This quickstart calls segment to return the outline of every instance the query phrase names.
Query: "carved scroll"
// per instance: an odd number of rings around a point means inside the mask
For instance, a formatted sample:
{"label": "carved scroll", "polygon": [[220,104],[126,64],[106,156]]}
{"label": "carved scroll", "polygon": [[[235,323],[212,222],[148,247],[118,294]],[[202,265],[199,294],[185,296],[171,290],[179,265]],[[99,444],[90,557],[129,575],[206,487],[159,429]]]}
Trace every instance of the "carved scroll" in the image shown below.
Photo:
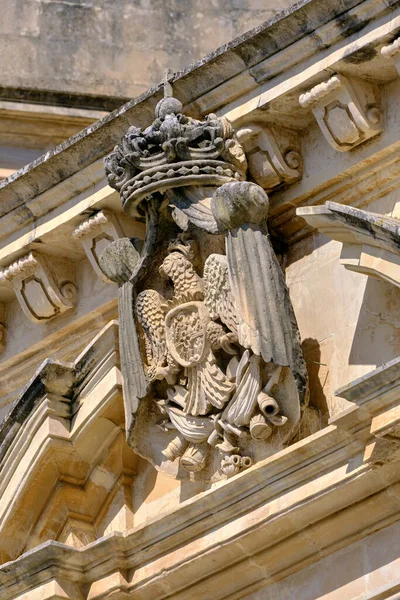
{"label": "carved scroll", "polygon": [[302,177],[302,160],[298,133],[283,127],[269,126],[257,123],[252,123],[241,129],[237,133],[238,138],[243,145],[246,152],[251,176],[264,190],[269,191],[284,183],[292,183]]}

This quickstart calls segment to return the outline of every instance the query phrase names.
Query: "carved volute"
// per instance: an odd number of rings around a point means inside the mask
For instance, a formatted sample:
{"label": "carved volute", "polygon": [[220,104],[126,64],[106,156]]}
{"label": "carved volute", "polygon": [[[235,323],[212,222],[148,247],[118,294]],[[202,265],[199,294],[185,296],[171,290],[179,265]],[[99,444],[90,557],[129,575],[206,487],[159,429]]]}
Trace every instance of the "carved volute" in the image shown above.
{"label": "carved volute", "polygon": [[265,191],[256,184],[245,181],[247,166],[245,154],[228,122],[211,114],[199,121],[183,115],[181,102],[168,96],[157,104],[155,122],[144,131],[131,126],[122,141],[104,161],[110,186],[119,191],[125,212],[133,218],[147,221],[147,236],[144,244],[125,238],[112,242],[101,255],[100,265],[106,277],[119,283],[120,340],[128,444],[158,468],[175,477],[213,481],[239,472],[283,447],[296,432],[306,398],[307,381],[297,325],[282,272],[273,251],[266,228],[269,202]]}

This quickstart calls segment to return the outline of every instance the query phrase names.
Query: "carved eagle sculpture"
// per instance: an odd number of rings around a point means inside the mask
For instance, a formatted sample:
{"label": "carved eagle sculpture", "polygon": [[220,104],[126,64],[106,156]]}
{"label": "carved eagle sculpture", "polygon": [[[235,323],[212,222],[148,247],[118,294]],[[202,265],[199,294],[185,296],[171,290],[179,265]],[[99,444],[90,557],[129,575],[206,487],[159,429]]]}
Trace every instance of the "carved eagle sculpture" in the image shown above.
{"label": "carved eagle sculpture", "polygon": [[[138,295],[136,303],[137,316],[144,335],[148,377],[150,381],[156,379],[164,379],[171,384],[175,382],[177,374],[183,369],[187,378],[187,390],[180,385],[168,391],[169,399],[182,406],[185,413],[195,416],[207,414],[212,407],[223,408],[232,393],[234,385],[219,367],[213,351],[223,348],[229,355],[238,352],[232,347],[236,340],[237,323],[233,300],[229,288],[227,264],[225,256],[213,254],[209,256],[205,264],[203,280],[199,277],[189,259],[180,251],[173,251],[165,258],[160,269],[161,274],[171,279],[174,286],[174,297],[168,302],[156,290],[145,290]],[[224,328],[222,323],[228,327],[229,331]]]}
{"label": "carved eagle sculpture", "polygon": [[[136,303],[137,316],[145,342],[147,377],[151,381],[165,379],[169,385],[164,409],[169,419],[169,427],[177,429],[184,443],[176,455],[175,440],[163,453],[171,460],[182,455],[181,462],[185,469],[194,471],[204,468],[207,444],[217,447],[223,453],[233,453],[237,457],[238,448],[235,439],[250,434],[254,440],[263,440],[272,432],[271,425],[283,425],[287,419],[278,415],[279,407],[268,392],[272,385],[279,384],[280,366],[262,391],[262,358],[251,349],[251,339],[245,349],[237,339],[241,319],[230,288],[227,259],[224,255],[212,254],[205,261],[203,278],[199,277],[192,264],[190,252],[182,244],[180,252],[175,245],[161,265],[160,273],[172,281],[175,293],[169,301],[156,291],[147,289],[138,295]],[[218,350],[231,357],[226,368],[219,364],[221,355]],[[225,457],[227,473],[232,466],[230,457]],[[249,457],[238,458],[247,462],[242,469],[252,463]]]}

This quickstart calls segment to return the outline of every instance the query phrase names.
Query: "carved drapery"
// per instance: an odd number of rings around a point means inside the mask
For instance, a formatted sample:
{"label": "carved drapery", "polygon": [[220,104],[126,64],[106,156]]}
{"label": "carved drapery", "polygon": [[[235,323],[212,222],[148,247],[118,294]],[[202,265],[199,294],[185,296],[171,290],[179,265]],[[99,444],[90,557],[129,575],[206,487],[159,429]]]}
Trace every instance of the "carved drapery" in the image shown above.
{"label": "carved drapery", "polygon": [[306,398],[307,379],[297,326],[286,285],[267,233],[268,197],[261,187],[245,180],[247,167],[245,154],[228,122],[211,114],[200,122],[183,115],[181,102],[168,96],[157,105],[155,122],[143,131],[133,126],[105,162],[110,185],[120,192],[125,213],[147,221],[147,236],[144,244],[124,237],[110,244],[100,257],[100,267],[107,278],[119,283],[120,343],[128,443],[157,467],[175,477],[213,480],[234,474],[281,448],[295,433]]}

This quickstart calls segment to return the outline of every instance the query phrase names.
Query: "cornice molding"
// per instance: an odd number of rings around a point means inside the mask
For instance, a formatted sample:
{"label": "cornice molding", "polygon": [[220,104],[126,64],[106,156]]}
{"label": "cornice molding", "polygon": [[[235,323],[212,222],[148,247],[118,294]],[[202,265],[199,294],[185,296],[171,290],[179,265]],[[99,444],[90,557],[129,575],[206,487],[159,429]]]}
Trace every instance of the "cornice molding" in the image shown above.
{"label": "cornice molding", "polygon": [[[256,29],[185,71],[169,77],[175,93],[185,106],[185,110],[199,117],[218,107],[219,114],[226,116],[236,128],[246,128],[247,124],[257,122],[268,132],[272,127],[288,129],[303,138],[302,131],[313,123],[312,107],[302,108],[298,103],[298,96],[335,74],[350,80],[357,74],[366,85],[387,83],[396,77],[393,60],[379,53],[382,45],[391,42],[400,28],[399,9],[391,10],[383,0],[365,0],[361,2],[347,2],[344,13],[324,2],[312,0],[295,11],[284,15],[278,20]],[[59,209],[75,195],[81,194],[84,187],[104,185],[102,158],[120,138],[131,122],[143,127],[151,122],[155,104],[161,98],[161,84],[136,100],[128,103],[110,115],[92,125],[0,184],[0,200],[5,212],[0,218],[0,236],[7,247],[17,231],[23,232],[24,239],[45,222],[51,209]],[[274,137],[280,153],[275,152],[271,169],[276,171],[275,179],[278,189],[283,188],[293,197],[289,184],[297,190],[295,172],[302,171],[290,152],[287,160],[279,138]],[[303,7],[307,12],[307,19],[313,20],[312,31],[318,31],[318,37],[298,25]],[[271,196],[271,218],[283,208],[279,193]],[[308,151],[302,139],[302,157],[307,168],[309,160]],[[284,209],[289,220],[294,219],[290,199]],[[282,231],[289,242],[299,238],[293,237],[283,227]],[[288,24],[291,28],[290,44],[286,39],[285,29]],[[350,27],[353,22],[358,22],[357,33]],[[217,86],[211,74],[217,68]],[[276,38],[274,48],[273,53],[270,47],[272,37]],[[323,50],[316,39],[324,39]],[[379,140],[372,144],[379,152]],[[197,76],[207,70],[207,78]],[[307,172],[307,182],[313,180]],[[319,193],[317,186],[311,193]]]}
{"label": "cornice molding", "polygon": [[[196,594],[207,600],[221,600],[226,597],[237,598],[279,579],[364,536],[366,530],[370,533],[397,519],[399,478],[397,459],[400,443],[398,436],[399,358],[339,390],[338,395],[354,402],[354,406],[338,415],[328,427],[265,460],[233,478],[128,532],[105,537],[80,550],[55,542],[48,542],[0,568],[0,591],[4,600],[10,600],[19,594],[26,593],[66,574],[78,585],[88,586],[90,599],[101,598],[99,582],[107,582],[108,593],[129,593],[132,598],[152,597],[162,599],[172,594],[179,599]],[[374,511],[365,511],[364,505],[375,494]],[[208,578],[209,585],[204,589],[203,579]],[[249,557],[256,568],[249,568]],[[151,576],[145,567],[151,564]],[[22,571],[24,578],[16,577]]]}
{"label": "cornice molding", "polygon": [[[248,108],[245,94],[253,94],[261,83],[268,80],[268,86],[276,89],[286,108],[282,114],[284,118],[291,113],[286,96],[290,96],[290,86],[297,85],[290,73],[291,83],[283,93],[278,77],[307,61],[321,55],[321,35],[326,53],[336,44],[341,45],[340,58],[346,57],[347,64],[351,66],[350,56],[361,51],[363,45],[377,44],[379,40],[368,32],[368,24],[382,17],[384,23],[391,21],[390,26],[383,25],[379,33],[384,42],[391,41],[394,32],[400,25],[384,0],[347,0],[338,7],[334,7],[328,0],[310,0],[292,8],[275,19],[224,46],[208,57],[170,78],[175,94],[193,116],[200,116],[218,108],[231,119],[229,102],[234,102],[240,106],[241,114],[250,114],[268,100],[258,97]],[[2,182],[0,186],[0,197],[3,206],[7,204],[7,211],[21,207],[31,199],[35,189],[35,195],[43,192],[104,156],[122,136],[128,124],[133,122],[138,126],[145,126],[151,122],[155,105],[161,97],[162,88],[162,83],[89,127]],[[326,67],[326,60],[325,67],[313,71],[307,84],[307,69],[305,69],[302,84],[308,86],[317,84],[316,78],[327,75],[323,72]],[[363,24],[367,33],[364,37],[357,32],[363,29]],[[232,113],[232,121],[237,127],[236,119]],[[359,23],[355,32],[353,22]],[[207,78],[202,75],[207,69]]]}
{"label": "cornice molding", "polygon": [[400,288],[400,220],[392,218],[328,201],[324,206],[312,207],[304,207],[297,209],[297,215],[303,218],[307,223],[332,239],[338,241],[343,244],[339,262],[349,270],[385,280]]}

